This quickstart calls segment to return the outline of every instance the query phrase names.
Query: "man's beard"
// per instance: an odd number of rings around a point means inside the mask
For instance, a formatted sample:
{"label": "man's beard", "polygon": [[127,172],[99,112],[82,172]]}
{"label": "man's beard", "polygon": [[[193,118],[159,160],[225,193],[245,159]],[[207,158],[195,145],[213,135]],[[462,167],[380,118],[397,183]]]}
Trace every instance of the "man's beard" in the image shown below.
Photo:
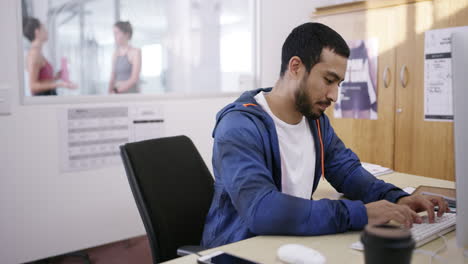
{"label": "man's beard", "polygon": [[312,119],[314,120],[319,118],[322,114],[323,113],[317,114],[312,111],[312,104],[310,103],[308,94],[306,90],[306,88],[307,76],[305,76],[299,85],[299,88],[296,90],[295,95],[295,109],[307,118]]}

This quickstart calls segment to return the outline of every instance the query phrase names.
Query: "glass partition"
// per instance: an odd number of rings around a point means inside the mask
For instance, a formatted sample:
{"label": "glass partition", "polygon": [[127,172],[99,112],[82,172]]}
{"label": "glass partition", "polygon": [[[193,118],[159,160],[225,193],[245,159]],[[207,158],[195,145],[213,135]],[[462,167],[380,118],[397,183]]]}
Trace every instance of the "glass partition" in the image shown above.
{"label": "glass partition", "polygon": [[24,68],[24,96],[29,97],[47,96],[71,97],[83,95],[158,94],[189,94],[235,92],[253,88],[256,80],[255,32],[256,10],[254,0],[21,0],[22,16]]}

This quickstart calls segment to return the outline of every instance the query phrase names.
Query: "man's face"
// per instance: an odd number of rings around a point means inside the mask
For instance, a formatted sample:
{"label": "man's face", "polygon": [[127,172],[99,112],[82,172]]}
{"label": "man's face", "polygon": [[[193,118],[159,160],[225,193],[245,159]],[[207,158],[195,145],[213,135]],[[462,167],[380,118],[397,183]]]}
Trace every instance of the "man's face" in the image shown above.
{"label": "man's face", "polygon": [[338,96],[338,86],[343,80],[345,75],[347,63],[347,59],[337,54],[326,48],[323,48],[320,61],[313,66],[309,74],[306,71],[302,80],[299,84],[295,93],[295,100],[296,110],[309,118],[315,119],[319,118],[330,104],[336,101]]}

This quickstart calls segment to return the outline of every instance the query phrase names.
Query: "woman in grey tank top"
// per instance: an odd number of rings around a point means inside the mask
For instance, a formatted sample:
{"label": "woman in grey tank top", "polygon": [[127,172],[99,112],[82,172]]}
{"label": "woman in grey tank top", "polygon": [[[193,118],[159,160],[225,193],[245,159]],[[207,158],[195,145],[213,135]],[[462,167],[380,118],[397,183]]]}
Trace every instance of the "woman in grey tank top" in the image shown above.
{"label": "woman in grey tank top", "polygon": [[111,79],[109,85],[109,93],[138,93],[139,91],[138,83],[141,70],[141,49],[133,47],[129,43],[133,32],[131,24],[128,22],[119,21],[114,24],[114,36],[117,47],[113,54]]}

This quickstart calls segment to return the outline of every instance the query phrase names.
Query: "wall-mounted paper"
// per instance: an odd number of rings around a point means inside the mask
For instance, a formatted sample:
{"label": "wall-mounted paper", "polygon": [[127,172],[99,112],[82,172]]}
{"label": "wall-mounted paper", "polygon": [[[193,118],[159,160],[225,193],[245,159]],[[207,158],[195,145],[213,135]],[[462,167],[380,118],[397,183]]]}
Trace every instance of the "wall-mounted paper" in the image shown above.
{"label": "wall-mounted paper", "polygon": [[129,107],[125,106],[109,107],[79,108],[70,108],[62,109],[59,113],[60,143],[61,163],[61,171],[66,172],[103,167],[121,163],[119,146],[129,142],[139,141],[164,136],[164,122],[162,110],[160,107],[142,105]]}
{"label": "wall-mounted paper", "polygon": [[452,82],[452,70],[451,33],[462,31],[468,31],[468,27],[455,27],[442,29],[432,30],[425,32],[425,57],[424,80],[424,119],[427,121],[453,121],[453,105]]}

